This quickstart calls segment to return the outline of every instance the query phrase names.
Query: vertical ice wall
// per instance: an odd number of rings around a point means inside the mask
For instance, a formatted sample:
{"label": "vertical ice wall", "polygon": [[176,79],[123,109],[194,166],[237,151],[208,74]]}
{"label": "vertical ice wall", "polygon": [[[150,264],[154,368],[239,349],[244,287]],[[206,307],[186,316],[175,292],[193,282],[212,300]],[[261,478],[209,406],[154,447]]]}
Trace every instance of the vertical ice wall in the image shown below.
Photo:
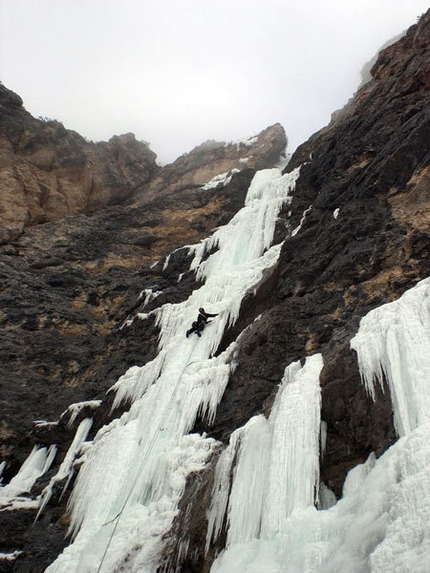
{"label": "vertical ice wall", "polygon": [[[220,458],[216,473],[213,498],[208,517],[209,526],[207,547],[211,538],[218,535],[227,507],[226,498],[230,473],[234,474],[228,505],[228,518],[227,548],[256,539],[270,539],[282,531],[285,522],[294,511],[313,506],[318,489],[319,473],[320,392],[319,377],[323,364],[321,355],[317,354],[307,359],[303,368],[298,361],[287,367],[270,415],[267,421],[262,415],[252,418],[248,423],[233,434],[230,445]],[[225,461],[237,458],[233,472],[231,466]],[[221,566],[216,565],[215,571],[229,571]]]}
{"label": "vertical ice wall", "polygon": [[399,436],[408,434],[422,423],[430,419],[430,278],[422,281],[396,301],[384,305],[370,312],[361,320],[359,331],[351,341],[351,347],[357,352],[360,372],[369,393],[374,397],[374,379],[382,385],[385,376],[388,383],[393,404],[395,427]]}
{"label": "vertical ice wall", "polygon": [[[198,413],[214,415],[234,364],[234,344],[217,358],[209,358],[220,343],[225,327],[237,318],[242,298],[250,290],[257,286],[265,271],[277,262],[280,246],[270,248],[277,216],[282,205],[289,200],[299,170],[283,176],[279,170],[273,169],[257,173],[250,187],[244,208],[225,226],[218,229],[212,238],[191,249],[195,254],[193,267],[205,283],[186,301],[178,305],[167,304],[156,311],[160,332],[160,349],[156,359],[141,368],[133,367],[115,384],[117,402],[130,398],[134,402],[129,412],[102,429],[86,452],[71,500],[72,516],[72,530],[76,536],[74,541],[48,569],[49,573],[73,573],[108,572],[120,567],[125,572],[153,573],[158,563],[162,535],[168,528],[173,518],[189,472],[203,468],[216,446],[214,441],[203,437],[186,435],[192,426]],[[184,337],[200,306],[219,315],[206,328],[201,339]],[[206,252],[212,253],[203,261]]]}

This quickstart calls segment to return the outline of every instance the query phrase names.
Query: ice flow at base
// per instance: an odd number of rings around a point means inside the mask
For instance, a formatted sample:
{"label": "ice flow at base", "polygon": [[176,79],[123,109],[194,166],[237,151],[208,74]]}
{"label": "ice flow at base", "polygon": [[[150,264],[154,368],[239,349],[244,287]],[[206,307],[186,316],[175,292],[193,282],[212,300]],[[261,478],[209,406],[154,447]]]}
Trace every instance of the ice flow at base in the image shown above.
{"label": "ice flow at base", "polygon": [[[281,245],[270,248],[277,216],[282,205],[290,200],[298,171],[283,176],[277,168],[258,172],[251,183],[244,208],[225,226],[218,229],[211,238],[190,249],[195,254],[193,267],[205,284],[180,305],[167,304],[156,311],[160,332],[160,348],[156,359],[140,368],[131,368],[114,386],[117,403],[126,399],[133,401],[130,411],[100,430],[92,443],[86,445],[83,461],[71,499],[73,542],[46,571],[50,573],[89,573],[119,570],[128,572],[153,573],[156,569],[162,544],[161,538],[172,522],[188,473],[202,468],[217,446],[216,441],[197,435],[187,435],[198,413],[213,417],[234,365],[234,344],[218,357],[209,358],[218,346],[226,326],[236,321],[243,296],[258,285],[265,271],[276,263]],[[194,334],[187,339],[185,334],[201,306],[218,316],[206,328],[200,340]],[[203,259],[216,246],[216,251]]]}
{"label": "ice flow at base", "polygon": [[[426,279],[407,292],[397,301],[384,305],[368,314],[361,322],[359,331],[351,342],[357,353],[362,374],[371,392],[374,377],[380,380],[383,372],[387,378],[390,391],[396,395],[393,400],[397,421],[406,433],[377,460],[372,453],[364,464],[359,465],[349,472],[344,485],[342,499],[328,509],[319,512],[311,503],[295,509],[264,536],[256,514],[261,511],[264,482],[272,477],[268,466],[254,469],[252,489],[260,494],[251,499],[255,506],[241,509],[250,513],[250,525],[247,530],[241,518],[240,535],[228,536],[229,544],[214,563],[210,573],[337,573],[347,571],[351,573],[428,573],[430,560],[430,424],[428,406],[424,410],[421,401],[427,404],[430,388],[429,364],[430,336],[429,321],[430,279]],[[242,489],[250,488],[251,475],[238,475],[243,454],[248,450],[245,439],[241,445],[241,438],[254,439],[252,424],[258,424],[268,434],[268,425],[255,419],[232,436],[232,444],[221,456],[216,478],[214,497],[209,518],[210,532],[215,538],[222,525],[223,514],[228,506],[230,530],[238,512],[232,500]],[[232,447],[240,452],[229,502],[228,464],[233,457]],[[261,431],[258,438],[270,445],[270,436]],[[262,453],[262,458],[268,465],[268,454]],[[298,482],[306,476],[297,474]]]}
{"label": "ice flow at base", "polygon": [[207,548],[212,537],[216,538],[220,531],[226,509],[232,461],[236,460],[228,506],[228,522],[227,547],[259,538],[266,539],[281,531],[284,523],[294,510],[314,505],[319,479],[320,386],[319,375],[323,365],[321,354],[317,354],[307,359],[303,367],[297,362],[290,364],[286,369],[268,420],[262,415],[251,418],[247,424],[233,433],[229,447],[223,452],[217,465],[212,502],[208,517]]}

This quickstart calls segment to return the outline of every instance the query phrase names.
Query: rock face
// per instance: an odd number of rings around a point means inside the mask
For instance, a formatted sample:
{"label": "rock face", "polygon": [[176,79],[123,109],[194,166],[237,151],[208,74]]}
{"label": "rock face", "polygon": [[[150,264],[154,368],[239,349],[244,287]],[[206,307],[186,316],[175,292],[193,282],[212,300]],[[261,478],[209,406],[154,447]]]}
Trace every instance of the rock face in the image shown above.
{"label": "rock face", "polygon": [[280,124],[276,124],[263,131],[257,136],[231,143],[209,141],[195,148],[189,153],[182,156],[170,166],[166,166],[151,182],[149,186],[145,191],[145,195],[159,194],[166,195],[180,191],[185,188],[199,188],[214,177],[232,170],[242,170],[246,168],[257,170],[275,166],[279,161],[287,145],[287,139],[283,128]]}
{"label": "rock face", "polygon": [[[186,269],[188,250],[184,245],[197,243],[215,227],[226,223],[241,208],[256,167],[271,167],[285,151],[286,137],[280,125],[269,128],[249,143],[204,145],[162,169],[155,164],[155,155],[131,134],[112,138],[108,143],[89,144],[76,133],[67,131],[58,123],[35,120],[23,109],[20,97],[2,87],[2,123],[3,167],[0,171],[0,195],[3,241],[0,247],[0,287],[2,340],[0,354],[2,364],[0,446],[1,460],[6,462],[3,477],[4,484],[16,473],[35,443],[58,444],[60,460],[67,450],[78,422],[86,415],[85,407],[70,427],[70,415],[61,416],[71,403],[103,398],[111,385],[131,366],[144,363],[153,357],[157,347],[158,331],[153,323],[137,321],[122,329],[126,319],[143,306],[149,288],[158,294],[157,303],[181,301],[196,287],[194,273],[187,272],[177,288],[178,274]],[[24,571],[42,571],[67,542],[64,538],[67,526],[60,518],[65,511],[63,502],[48,519],[56,522],[49,537],[44,536],[45,524],[28,529],[35,515],[31,510],[25,519],[11,512],[4,513],[0,545],[7,553],[12,547],[24,548],[28,558],[23,557],[13,566]],[[110,417],[111,395],[97,411],[94,431]],[[205,186],[213,177],[220,174],[220,168],[229,175]],[[48,426],[32,423],[40,419],[59,421]],[[89,157],[91,161],[91,178],[86,177]],[[257,157],[258,145],[268,150]],[[165,268],[165,257],[170,254],[169,265]],[[171,182],[181,180],[176,188]],[[144,310],[152,309],[149,301]]]}
{"label": "rock face", "polygon": [[[430,127],[429,104],[429,17],[411,28],[405,37],[382,52],[372,71],[374,78],[357,93],[351,103],[325,128],[297,149],[286,170],[302,165],[292,204],[292,229],[301,223],[300,231],[284,243],[276,275],[270,278],[269,297],[249,303],[242,322],[235,327],[238,332],[265,308],[264,316],[249,331],[242,342],[238,368],[227,390],[213,432],[222,439],[259,410],[254,405],[263,403],[279,380],[286,365],[316,351],[323,353],[325,365],[323,372],[323,419],[329,423],[328,449],[323,468],[330,473],[331,464],[341,464],[346,472],[349,464],[340,450],[348,453],[350,464],[354,465],[372,451],[383,452],[394,437],[391,427],[391,405],[386,394],[374,404],[366,397],[360,382],[355,359],[349,349],[349,340],[357,330],[359,319],[372,308],[395,299],[429,274],[429,139]],[[328,483],[339,495],[344,476],[343,472]],[[257,400],[250,396],[250,387],[258,393]],[[234,403],[229,403],[229,393],[234,394]],[[224,414],[229,421],[226,427],[222,421]],[[332,454],[340,459],[331,461]]]}
{"label": "rock face", "polygon": [[[3,367],[1,446],[6,480],[14,475],[34,443],[59,444],[57,463],[61,462],[77,424],[86,415],[85,408],[70,426],[70,413],[60,416],[70,403],[98,398],[102,401],[94,416],[92,434],[117,412],[110,412],[112,396],[104,393],[129,366],[148,362],[156,353],[158,330],[149,320],[125,323],[134,313],[185,299],[196,286],[194,275],[188,271],[188,244],[197,242],[218,225],[225,224],[240,207],[255,170],[275,165],[286,144],[285,134],[279,124],[266,129],[256,140],[230,145],[208,142],[164,168],[157,168],[152,152],[129,135],[111,139],[108,144],[88,144],[77,135],[28,116],[16,95],[2,88],[2,112],[7,119],[2,142],[6,185],[19,189],[18,200],[2,190],[5,243],[0,252],[2,346],[0,350]],[[277,267],[257,291],[244,300],[238,321],[225,335],[218,353],[242,333],[235,369],[212,424],[201,420],[194,427],[226,443],[231,433],[258,412],[268,413],[286,365],[316,352],[323,353],[322,390],[322,418],[327,424],[327,446],[321,465],[321,478],[339,497],[347,471],[373,452],[380,456],[395,440],[389,392],[378,394],[374,403],[365,393],[349,343],[364,313],[396,298],[430,273],[429,249],[430,11],[398,41],[381,52],[372,70],[373,79],[359,90],[347,107],[335,115],[330,124],[297,149],[286,169],[302,165],[292,205],[279,218],[275,240],[284,242]],[[39,524],[30,529],[34,511],[0,513],[0,552],[25,551],[5,571],[41,573],[66,543],[66,502],[54,497]],[[209,571],[215,552],[222,547],[223,538],[204,557],[205,511],[213,480],[213,464],[197,477],[192,475],[180,506],[186,509],[175,519],[163,566],[176,563],[177,539],[186,534],[190,540],[188,554],[183,554],[177,570],[186,573]],[[73,141],[79,141],[93,165],[109,165],[98,185],[86,186],[85,166],[72,160]],[[66,187],[71,191],[67,209],[54,211],[54,196]],[[73,181],[75,185],[50,186],[48,195],[41,194],[43,177],[53,174],[55,181]],[[31,427],[33,419],[57,420],[56,425]],[[24,187],[22,172],[31,172],[36,185]],[[50,473],[40,479],[31,495],[36,496],[50,477]],[[43,216],[31,219],[32,205],[38,205]],[[227,175],[206,188],[205,184],[221,172]],[[52,144],[55,131],[64,146]],[[86,192],[87,200],[73,203]],[[25,140],[36,142],[27,149]]]}
{"label": "rock face", "polygon": [[145,143],[137,141],[133,134],[115,136],[107,143],[90,143],[75,132],[67,130],[59,121],[34,119],[23,107],[21,98],[0,84],[0,195],[1,199],[0,220],[0,244],[17,238],[25,227],[80,213],[90,214],[103,207],[123,202],[145,183],[160,169],[155,162],[156,156]]}

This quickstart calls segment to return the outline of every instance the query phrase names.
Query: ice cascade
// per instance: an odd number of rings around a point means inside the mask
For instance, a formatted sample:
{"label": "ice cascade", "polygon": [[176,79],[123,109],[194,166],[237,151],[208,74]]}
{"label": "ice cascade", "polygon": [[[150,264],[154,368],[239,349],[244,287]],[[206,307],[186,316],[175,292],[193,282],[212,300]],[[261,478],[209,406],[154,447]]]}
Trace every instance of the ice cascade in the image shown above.
{"label": "ice cascade", "polygon": [[374,398],[374,382],[375,378],[383,387],[384,378],[387,380],[393,404],[395,427],[399,436],[407,435],[421,424],[430,420],[430,278],[420,282],[396,301],[384,305],[370,312],[361,320],[359,331],[351,341],[351,346],[357,353],[360,372],[369,393]]}
{"label": "ice cascade", "polygon": [[[261,415],[253,417],[245,426],[235,431],[228,448],[223,452],[217,465],[212,502],[208,517],[207,548],[212,537],[216,538],[220,531],[226,509],[230,474],[234,473],[228,505],[228,524],[227,547],[258,539],[269,539],[284,528],[284,523],[295,510],[313,506],[318,489],[319,475],[320,392],[319,375],[323,365],[322,356],[317,354],[307,358],[303,368],[298,361],[290,364],[286,369],[270,415],[268,419]],[[236,463],[232,473],[231,463],[234,458]]]}
{"label": "ice cascade", "polygon": [[[162,545],[162,535],[169,529],[185,486],[186,477],[190,472],[201,470],[218,446],[217,442],[204,436],[188,435],[198,414],[213,418],[234,365],[235,343],[217,357],[211,357],[221,341],[225,328],[236,320],[243,295],[257,287],[266,272],[276,264],[281,245],[271,247],[276,219],[282,205],[289,202],[299,170],[283,176],[277,168],[256,173],[248,192],[245,205],[228,224],[218,229],[211,238],[189,249],[195,255],[192,267],[204,282],[203,286],[192,293],[189,299],[179,304],[166,304],[153,312],[160,328],[159,352],[156,358],[141,368],[133,367],[122,376],[114,386],[117,403],[127,399],[133,401],[130,411],[100,430],[92,443],[87,445],[71,499],[73,542],[48,569],[47,573],[97,573],[119,570],[130,572],[153,573],[157,566]],[[187,339],[184,334],[202,306],[218,316],[206,327],[201,339],[193,335]]]}
{"label": "ice cascade", "polygon": [[[233,434],[231,443],[219,459],[209,520],[209,535],[216,538],[222,526],[224,512],[228,512],[228,545],[212,566],[211,573],[335,573],[346,571],[350,573],[427,573],[430,556],[430,428],[428,400],[430,391],[429,352],[430,341],[429,320],[430,279],[425,279],[408,291],[398,300],[375,309],[362,319],[359,331],[350,343],[357,353],[363,378],[372,394],[374,378],[381,381],[385,376],[392,395],[398,431],[406,433],[378,459],[372,453],[366,462],[353,468],[346,477],[342,497],[335,505],[323,486],[319,512],[310,502],[307,507],[297,506],[288,516],[274,517],[275,527],[264,531],[264,518],[259,522],[255,514],[261,511],[261,489],[250,481],[262,470],[257,468],[245,475],[239,473],[242,457],[254,454],[245,442],[253,439],[253,426],[267,427],[263,419],[254,419]],[[229,464],[237,453],[240,457],[234,473],[230,497],[237,496],[243,487],[247,493],[254,492],[254,496],[242,500],[245,506],[240,511],[249,513],[247,524],[229,497]],[[284,451],[271,448],[279,458],[279,471]],[[305,476],[298,467],[296,476],[300,484]],[[270,455],[261,451],[262,459],[267,463]],[[269,482],[273,478],[268,464],[267,477]],[[261,441],[270,441],[262,432],[259,436]],[[260,537],[255,536],[261,526]],[[240,526],[234,525],[233,518]]]}
{"label": "ice cascade", "polygon": [[5,506],[9,508],[29,507],[35,504],[23,497],[20,495],[29,492],[36,481],[39,477],[48,471],[56,455],[56,446],[51,446],[50,448],[34,446],[30,454],[21,467],[17,475],[6,485],[0,488],[0,507]]}

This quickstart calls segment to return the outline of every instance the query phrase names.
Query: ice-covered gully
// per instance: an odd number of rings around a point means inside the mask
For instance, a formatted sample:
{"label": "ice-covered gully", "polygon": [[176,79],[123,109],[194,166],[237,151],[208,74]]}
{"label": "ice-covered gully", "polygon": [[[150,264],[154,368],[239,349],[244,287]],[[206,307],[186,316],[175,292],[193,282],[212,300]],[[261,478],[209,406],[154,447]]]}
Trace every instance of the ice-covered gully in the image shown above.
{"label": "ice-covered gully", "polygon": [[[321,433],[319,376],[324,360],[320,353],[307,358],[304,364],[292,363],[285,370],[269,419],[258,415],[234,432],[218,460],[211,505],[208,509],[207,549],[227,523],[227,546],[212,565],[212,573],[381,572],[425,571],[424,564],[430,562],[430,445],[430,321],[429,316],[430,280],[423,281],[399,299],[366,315],[351,344],[356,352],[365,386],[372,395],[374,381],[386,376],[391,392],[399,441],[378,460],[373,456],[349,473],[340,501],[318,480]],[[92,442],[84,442],[91,420],[87,420],[74,446],[73,457],[79,454],[81,467],[70,501],[72,542],[49,568],[46,573],[92,573],[99,572],[154,573],[160,561],[164,535],[170,528],[189,473],[203,468],[221,444],[203,435],[188,434],[198,414],[213,419],[235,363],[236,342],[219,356],[211,358],[220,342],[226,327],[236,321],[243,296],[258,285],[265,271],[276,264],[281,245],[271,246],[279,209],[290,201],[299,170],[285,176],[274,169],[258,172],[251,183],[245,205],[229,223],[200,244],[189,248],[194,255],[192,267],[204,282],[184,303],[163,305],[156,311],[160,334],[159,354],[151,363],[128,370],[114,386],[117,403],[129,398],[133,403],[130,411],[100,430]],[[183,336],[202,305],[219,316],[205,328],[202,338]]]}

